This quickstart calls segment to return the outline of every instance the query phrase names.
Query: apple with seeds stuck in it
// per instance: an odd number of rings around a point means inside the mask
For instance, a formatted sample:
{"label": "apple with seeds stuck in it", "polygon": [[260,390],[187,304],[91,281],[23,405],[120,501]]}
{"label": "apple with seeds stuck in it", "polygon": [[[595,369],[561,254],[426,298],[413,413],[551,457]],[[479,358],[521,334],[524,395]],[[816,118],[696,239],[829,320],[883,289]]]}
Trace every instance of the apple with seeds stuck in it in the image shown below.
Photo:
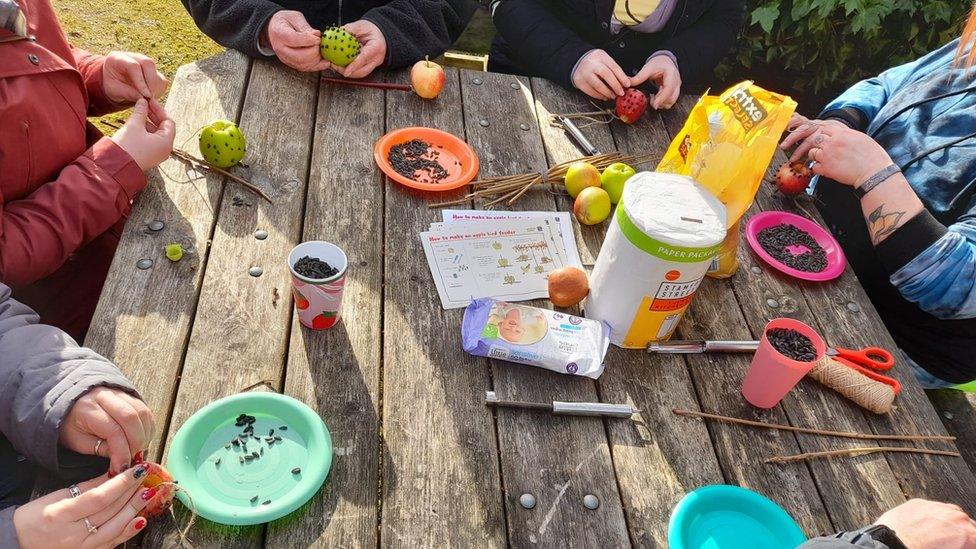
{"label": "apple with seeds stuck in it", "polygon": [[160,464],[146,462],[139,465],[147,466],[148,470],[140,485],[150,490],[155,488],[158,492],[150,499],[148,503],[138,515],[147,518],[152,518],[158,516],[167,510],[171,504],[176,491],[172,476]]}
{"label": "apple with seeds stuck in it", "polygon": [[434,99],[439,95],[444,87],[446,80],[445,74],[441,66],[425,57],[425,59],[414,64],[410,72],[411,84],[413,91],[422,98],[427,99]]}
{"label": "apple with seeds stuck in it", "polygon": [[230,168],[237,164],[244,158],[246,151],[246,141],[243,133],[235,123],[227,120],[216,120],[203,127],[199,139],[199,149],[201,154],[206,162],[219,168]]}

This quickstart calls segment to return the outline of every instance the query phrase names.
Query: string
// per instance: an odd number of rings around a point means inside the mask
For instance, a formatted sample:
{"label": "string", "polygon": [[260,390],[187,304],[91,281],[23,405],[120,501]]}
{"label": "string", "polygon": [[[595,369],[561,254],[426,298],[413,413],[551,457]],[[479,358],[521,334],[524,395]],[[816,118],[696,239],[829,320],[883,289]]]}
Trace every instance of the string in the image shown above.
{"label": "string", "polygon": [[890,411],[896,395],[894,389],[889,385],[876,381],[853,369],[828,357],[824,357],[808,374],[809,377],[834,390],[860,406],[875,413],[882,414]]}
{"label": "string", "polygon": [[188,505],[186,506],[190,514],[190,518],[186,525],[181,529],[173,506],[170,506],[169,511],[172,518],[177,528],[177,532],[179,537],[181,546],[185,547],[194,548],[187,535],[194,524],[197,516],[195,505],[189,491],[176,483],[167,481],[156,486],[168,486],[173,488],[177,492],[182,492],[186,497]]}

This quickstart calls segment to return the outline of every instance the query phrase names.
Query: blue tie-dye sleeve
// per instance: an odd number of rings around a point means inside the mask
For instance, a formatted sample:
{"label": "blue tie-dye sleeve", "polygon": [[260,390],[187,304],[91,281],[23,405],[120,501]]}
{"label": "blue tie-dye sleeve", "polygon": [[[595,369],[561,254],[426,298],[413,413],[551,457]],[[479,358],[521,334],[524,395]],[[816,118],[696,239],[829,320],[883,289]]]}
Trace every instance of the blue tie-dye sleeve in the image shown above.
{"label": "blue tie-dye sleeve", "polygon": [[891,276],[890,280],[907,300],[918,304],[920,308],[940,319],[965,319],[976,318],[976,218],[969,218],[949,226],[947,233]]}
{"label": "blue tie-dye sleeve", "polygon": [[939,67],[946,66],[954,59],[956,50],[958,46],[958,39],[916,60],[887,70],[875,77],[860,81],[847,90],[826,106],[823,112],[849,107],[857,108],[866,115],[868,121],[872,121],[894,93],[903,86],[913,81],[916,75],[926,75],[930,74]]}

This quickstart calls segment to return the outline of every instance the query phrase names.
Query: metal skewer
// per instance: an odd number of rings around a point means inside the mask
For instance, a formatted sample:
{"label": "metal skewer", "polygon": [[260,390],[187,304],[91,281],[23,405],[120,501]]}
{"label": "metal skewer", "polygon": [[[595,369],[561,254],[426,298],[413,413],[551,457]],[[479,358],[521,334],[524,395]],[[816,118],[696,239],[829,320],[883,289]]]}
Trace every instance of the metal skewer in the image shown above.
{"label": "metal skewer", "polygon": [[590,142],[576,125],[568,118],[564,116],[555,116],[556,119],[566,132],[583,152],[588,155],[595,155],[599,154],[598,149]]}
{"label": "metal skewer", "polygon": [[571,415],[628,418],[641,411],[628,405],[622,404],[613,404],[594,402],[572,402],[554,401],[550,403],[518,401],[511,401],[498,399],[495,391],[486,391],[486,406],[522,408],[548,410],[557,415]]}
{"label": "metal skewer", "polygon": [[651,353],[674,354],[696,354],[708,352],[747,353],[755,352],[758,348],[759,341],[715,341],[693,340],[672,340],[648,343],[647,352]]}

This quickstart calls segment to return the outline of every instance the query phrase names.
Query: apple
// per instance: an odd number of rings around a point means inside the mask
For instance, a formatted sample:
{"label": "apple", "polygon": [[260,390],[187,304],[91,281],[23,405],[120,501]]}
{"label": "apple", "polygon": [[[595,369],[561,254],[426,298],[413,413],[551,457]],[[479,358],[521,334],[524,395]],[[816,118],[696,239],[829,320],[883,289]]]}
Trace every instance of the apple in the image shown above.
{"label": "apple", "polygon": [[174,482],[172,476],[161,465],[150,462],[145,462],[141,464],[147,468],[147,472],[141,483],[142,487],[156,490],[156,494],[138,515],[147,518],[152,518],[160,515],[169,508],[176,491]]}
{"label": "apple", "polygon": [[549,273],[547,278],[549,299],[555,307],[571,307],[582,301],[589,292],[588,278],[585,272],[575,267],[565,266]]}
{"label": "apple", "polygon": [[585,188],[592,187],[600,187],[601,183],[601,178],[599,170],[593,165],[584,161],[578,161],[570,165],[567,170],[564,180],[564,184],[567,191],[571,197],[576,198]]}
{"label": "apple", "polygon": [[229,168],[239,163],[246,154],[246,143],[244,135],[236,124],[227,120],[216,120],[203,127],[199,139],[199,149],[201,154],[206,162],[219,168]]}
{"label": "apple", "polygon": [[441,66],[425,57],[425,60],[419,61],[413,65],[410,74],[412,88],[415,93],[422,98],[427,99],[434,99],[441,93],[446,81],[446,76]]}
{"label": "apple", "polygon": [[610,165],[605,168],[601,176],[601,186],[609,195],[612,204],[616,204],[620,201],[626,181],[636,173],[635,169],[624,163],[617,162]]}
{"label": "apple", "polygon": [[593,225],[601,223],[609,217],[611,210],[611,203],[609,194],[603,189],[599,187],[586,187],[579,194],[574,202],[573,213],[580,223],[587,225]]}

